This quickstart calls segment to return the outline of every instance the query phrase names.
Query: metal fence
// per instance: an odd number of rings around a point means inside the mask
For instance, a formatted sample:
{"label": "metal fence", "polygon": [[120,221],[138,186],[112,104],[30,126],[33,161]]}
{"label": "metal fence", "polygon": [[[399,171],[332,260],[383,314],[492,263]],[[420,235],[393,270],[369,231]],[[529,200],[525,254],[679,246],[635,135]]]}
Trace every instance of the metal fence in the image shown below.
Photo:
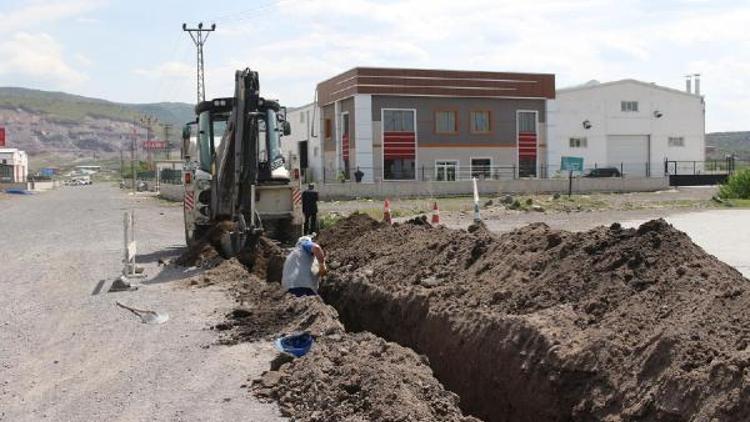
{"label": "metal fence", "polygon": [[160,171],[159,175],[159,179],[160,183],[164,184],[168,184],[179,185],[183,183],[182,178],[182,170],[165,168]]}
{"label": "metal fence", "polygon": [[[504,166],[465,166],[455,165],[419,166],[406,171],[402,170],[396,177],[384,178],[382,169],[366,168],[362,167],[351,169],[347,172],[341,171],[337,173],[334,169],[324,169],[322,183],[356,183],[358,179],[357,170],[361,171],[360,180],[366,180],[368,174],[373,175],[372,179],[376,182],[385,181],[417,181],[446,182],[470,180],[475,177],[481,180],[508,180],[530,178],[569,178],[569,170],[562,169],[560,165],[545,164],[530,168],[512,165]],[[664,163],[659,162],[653,163],[629,163],[603,164],[595,163],[580,170],[573,172],[574,176],[591,177],[658,177],[666,175]]]}
{"label": "metal fence", "polygon": [[[356,183],[359,169],[361,179],[367,180],[367,174],[374,174],[374,182],[389,181],[422,181],[445,182],[471,180],[474,176],[481,180],[507,180],[529,178],[560,178],[569,176],[569,171],[558,164],[543,164],[530,169],[513,165],[505,166],[467,166],[455,165],[419,166],[409,169],[401,169],[396,177],[384,178],[382,169],[360,167],[337,172],[333,169],[324,169],[322,183]],[[594,163],[572,173],[574,176],[589,177],[658,177],[678,175],[719,175],[724,174],[729,175],[738,170],[750,167],[750,162],[728,158],[723,160],[689,161],[670,160],[646,162]]]}
{"label": "metal fence", "polygon": [[740,160],[729,157],[725,159],[700,161],[695,161],[665,160],[664,167],[664,174],[669,175],[730,175],[739,170],[750,167],[750,161]]}

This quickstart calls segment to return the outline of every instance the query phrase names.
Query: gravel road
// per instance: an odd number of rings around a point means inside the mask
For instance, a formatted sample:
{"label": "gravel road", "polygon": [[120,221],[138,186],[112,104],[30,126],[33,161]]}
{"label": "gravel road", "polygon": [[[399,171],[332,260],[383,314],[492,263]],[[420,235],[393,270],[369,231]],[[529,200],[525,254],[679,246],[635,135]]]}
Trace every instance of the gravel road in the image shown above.
{"label": "gravel road", "polygon": [[[180,279],[192,274],[181,269],[164,269],[156,261],[178,255],[183,243],[182,207],[149,197],[132,197],[111,186],[102,184],[82,187],[66,187],[39,195],[10,197],[0,202],[0,399],[0,421],[31,421],[46,420],[73,421],[113,420],[123,421],[282,420],[274,405],[260,403],[239,387],[265,370],[274,354],[271,344],[261,343],[217,347],[215,332],[206,329],[220,320],[233,303],[220,288],[189,289]],[[106,293],[109,285],[121,270],[122,244],[122,213],[128,209],[135,209],[139,259],[149,277],[136,292]],[[128,305],[167,312],[171,319],[163,325],[143,325],[134,315],[115,306],[116,299]]]}

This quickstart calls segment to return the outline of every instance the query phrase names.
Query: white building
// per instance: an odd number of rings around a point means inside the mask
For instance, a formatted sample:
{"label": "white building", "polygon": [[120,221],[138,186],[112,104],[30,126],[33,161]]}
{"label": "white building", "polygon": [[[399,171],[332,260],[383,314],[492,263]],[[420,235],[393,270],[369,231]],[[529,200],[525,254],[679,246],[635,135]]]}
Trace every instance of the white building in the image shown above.
{"label": "white building", "polygon": [[291,135],[284,137],[282,141],[282,150],[285,158],[290,162],[296,159],[302,172],[303,180],[307,182],[317,182],[322,181],[322,166],[323,162],[322,153],[322,147],[319,135],[320,129],[317,124],[320,120],[320,110],[314,102],[303,106],[287,110],[287,119],[291,126]]}
{"label": "white building", "polygon": [[705,103],[699,92],[682,91],[630,79],[606,83],[590,82],[581,86],[557,90],[555,100],[547,102],[549,140],[548,151],[549,175],[553,176],[559,169],[562,157],[583,157],[585,169],[597,167],[616,167],[624,172],[626,176],[664,176],[664,160],[682,161],[676,165],[693,170],[693,161],[700,162],[695,166],[700,169],[705,158]]}
{"label": "white building", "polygon": [[27,181],[28,173],[28,157],[25,151],[14,148],[0,148],[0,163],[4,169],[10,168],[6,175],[5,172],[0,172],[0,182],[22,183]]}

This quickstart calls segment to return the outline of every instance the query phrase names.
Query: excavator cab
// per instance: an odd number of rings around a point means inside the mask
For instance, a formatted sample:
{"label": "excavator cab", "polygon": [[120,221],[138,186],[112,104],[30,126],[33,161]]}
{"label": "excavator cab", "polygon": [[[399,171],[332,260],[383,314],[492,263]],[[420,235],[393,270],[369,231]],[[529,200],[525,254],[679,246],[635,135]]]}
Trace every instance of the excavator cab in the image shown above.
{"label": "excavator cab", "polygon": [[268,236],[283,240],[296,237],[302,220],[293,195],[294,187],[281,150],[282,136],[290,134],[290,126],[285,117],[285,110],[277,101],[265,99],[259,96],[258,74],[246,68],[235,75],[235,96],[200,102],[196,107],[195,137],[189,136],[185,149],[191,152],[185,155],[185,215],[186,238],[189,245],[216,222],[229,221],[235,223],[236,229],[232,231],[223,254],[228,257],[237,253],[246,243],[247,239],[262,231]]}

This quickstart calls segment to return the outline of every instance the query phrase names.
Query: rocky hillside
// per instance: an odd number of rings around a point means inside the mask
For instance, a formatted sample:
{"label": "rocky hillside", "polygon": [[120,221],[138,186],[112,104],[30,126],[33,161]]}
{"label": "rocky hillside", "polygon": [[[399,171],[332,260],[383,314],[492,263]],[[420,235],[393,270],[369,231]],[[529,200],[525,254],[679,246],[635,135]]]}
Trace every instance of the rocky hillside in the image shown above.
{"label": "rocky hillside", "polygon": [[[159,123],[168,123],[173,125],[171,140],[176,143],[179,137],[179,132],[182,125],[193,118],[193,105],[180,103],[125,104],[55,92],[50,92],[18,88],[0,88],[0,125],[5,126],[7,135],[7,146],[21,148],[28,151],[30,155],[53,154],[68,158],[85,156],[108,157],[119,154],[121,146],[127,146],[124,140],[129,140],[133,130],[133,120],[146,114],[156,117]],[[163,138],[163,128],[159,125],[154,125],[155,137]],[[141,134],[145,134],[145,129],[140,129]]]}

